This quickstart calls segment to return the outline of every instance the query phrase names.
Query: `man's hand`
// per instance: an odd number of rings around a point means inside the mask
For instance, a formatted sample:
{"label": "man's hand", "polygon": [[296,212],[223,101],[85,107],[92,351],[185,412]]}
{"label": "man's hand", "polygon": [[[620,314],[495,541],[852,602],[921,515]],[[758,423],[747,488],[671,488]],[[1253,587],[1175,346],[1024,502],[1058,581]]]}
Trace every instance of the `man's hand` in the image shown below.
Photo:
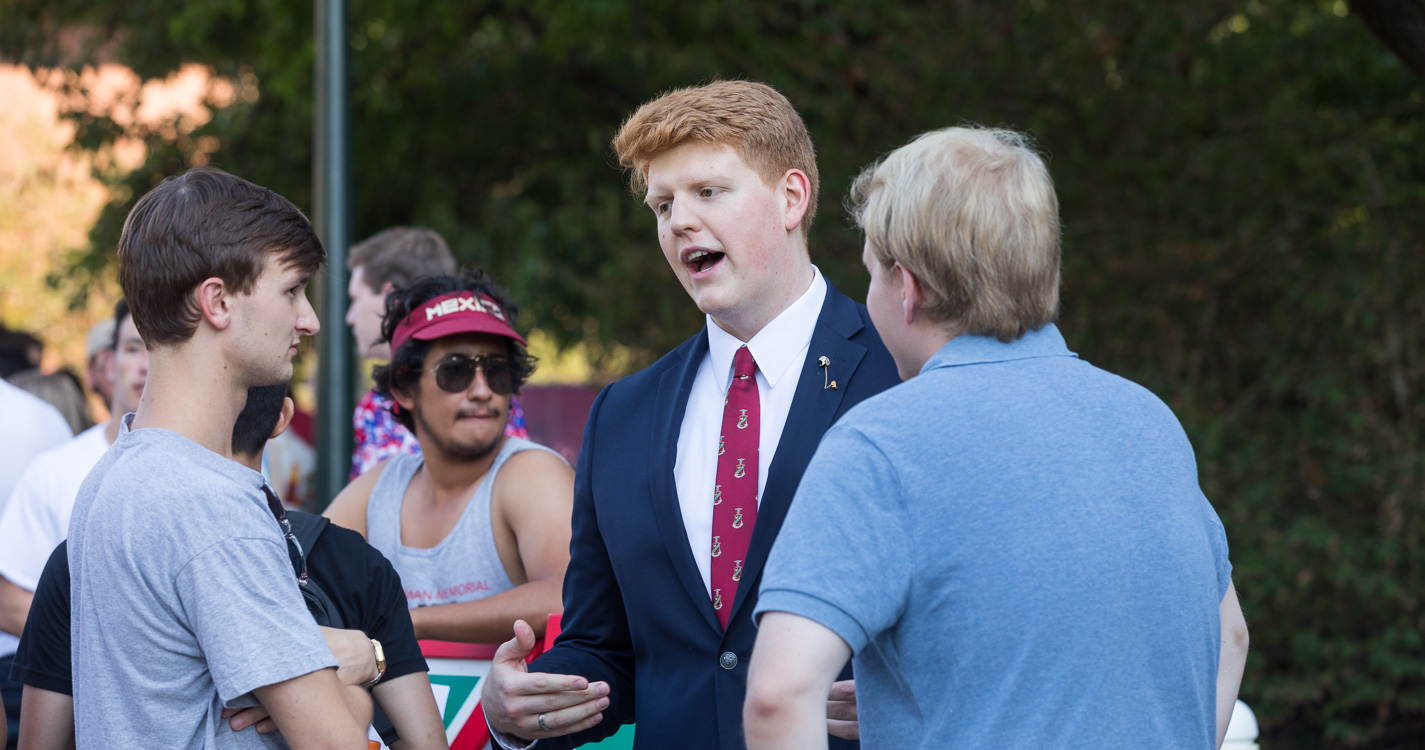
{"label": "man's hand", "polygon": [[833,683],[827,702],[828,732],[832,736],[849,740],[859,740],[859,728],[854,680],[846,680]]}
{"label": "man's hand", "polygon": [[378,675],[378,670],[374,650],[369,638],[361,630],[345,630],[321,626],[320,629],[338,663],[337,677],[343,686],[363,686]]}
{"label": "man's hand", "polygon": [[254,707],[243,709],[228,708],[221,711],[221,717],[229,722],[230,728],[234,731],[239,731],[253,725],[258,734],[270,734],[277,731],[277,724],[271,719],[268,710],[260,705]]}
{"label": "man's hand", "polygon": [[604,682],[589,683],[587,679],[577,676],[528,672],[525,659],[536,643],[534,632],[524,620],[514,622],[515,638],[502,644],[495,654],[490,671],[482,681],[481,702],[487,721],[493,730],[526,741],[566,735],[590,728],[602,720],[602,710],[608,706],[609,685]]}

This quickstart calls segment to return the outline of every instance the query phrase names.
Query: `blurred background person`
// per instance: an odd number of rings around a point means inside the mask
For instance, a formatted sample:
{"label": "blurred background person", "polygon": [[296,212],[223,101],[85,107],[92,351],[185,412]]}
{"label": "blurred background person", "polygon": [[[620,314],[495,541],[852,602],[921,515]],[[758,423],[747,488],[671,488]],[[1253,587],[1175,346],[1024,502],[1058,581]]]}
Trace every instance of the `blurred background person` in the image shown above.
{"label": "blurred background person", "polygon": [[7,380],[17,373],[40,367],[43,350],[43,343],[33,335],[25,332],[6,329],[0,325],[0,377]]}
{"label": "blurred background person", "polygon": [[86,359],[85,386],[96,395],[107,410],[112,397],[114,385],[110,364],[113,354],[115,323],[113,317],[106,317],[91,327],[85,341]]}
{"label": "blurred background person", "polygon": [[[68,440],[72,435],[67,422],[52,405],[0,379],[0,413],[4,414],[14,428],[0,431],[0,513],[2,513],[21,474],[35,456]],[[19,718],[20,688],[0,677],[0,697],[3,701],[6,722],[9,726],[8,737],[12,739],[17,736]],[[12,635],[0,634],[0,676],[7,676],[17,641]],[[0,537],[5,547],[15,542],[11,537]],[[7,748],[15,747],[12,742]]]}
{"label": "blurred background person", "polygon": [[[397,226],[383,230],[352,247],[349,252],[347,266],[350,272],[348,291],[350,302],[345,321],[352,330],[358,354],[364,360],[390,361],[390,343],[382,336],[382,323],[389,294],[423,277],[455,275],[456,263],[444,239],[429,228]],[[358,402],[353,419],[355,445],[349,479],[354,479],[384,460],[397,455],[420,453],[420,445],[414,434],[391,415],[393,400],[378,393],[373,386]],[[522,409],[517,400],[511,400],[506,436],[528,438]]]}
{"label": "blurred background person", "polygon": [[39,577],[52,550],[67,536],[70,516],[80,484],[118,436],[120,417],[137,409],[147,376],[148,352],[135,327],[126,302],[121,300],[116,306],[108,342],[103,346],[114,353],[108,360],[107,381],[114,383],[109,404],[111,419],[82,431],[71,439],[35,456],[19,477],[0,516],[0,584],[0,670],[8,705],[12,692],[18,708],[20,685],[8,681],[11,660],[28,616]]}
{"label": "blurred background person", "polygon": [[65,419],[72,434],[80,433],[95,425],[81,382],[71,369],[63,368],[51,373],[44,373],[37,369],[29,369],[16,373],[9,378],[11,384],[35,395],[55,407]]}

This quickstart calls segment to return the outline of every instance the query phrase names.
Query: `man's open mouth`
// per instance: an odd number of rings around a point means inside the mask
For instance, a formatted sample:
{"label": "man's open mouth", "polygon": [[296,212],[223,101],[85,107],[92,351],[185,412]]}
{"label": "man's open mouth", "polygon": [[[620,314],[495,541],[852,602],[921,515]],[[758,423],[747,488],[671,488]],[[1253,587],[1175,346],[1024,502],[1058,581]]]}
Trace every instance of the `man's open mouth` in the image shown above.
{"label": "man's open mouth", "polygon": [[700,250],[696,250],[689,254],[686,263],[689,269],[694,273],[700,273],[714,266],[723,259],[725,254],[717,251]]}

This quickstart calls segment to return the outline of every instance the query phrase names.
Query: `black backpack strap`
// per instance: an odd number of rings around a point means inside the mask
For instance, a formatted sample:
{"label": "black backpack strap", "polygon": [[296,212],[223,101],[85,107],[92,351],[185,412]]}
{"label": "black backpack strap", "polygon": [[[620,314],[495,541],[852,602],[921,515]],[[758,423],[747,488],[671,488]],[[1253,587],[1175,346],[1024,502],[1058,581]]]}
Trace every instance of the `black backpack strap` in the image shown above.
{"label": "black backpack strap", "polygon": [[[316,576],[311,576],[301,585],[300,589],[309,610],[318,624],[335,628],[346,628],[345,623],[338,608],[319,582],[323,572],[318,571]],[[302,558],[304,563],[322,534],[330,524],[330,519],[323,516],[292,511],[287,514],[294,535],[300,545]]]}
{"label": "black backpack strap", "polygon": [[[323,576],[323,571],[317,570],[314,575],[310,575],[301,589],[309,610],[318,624],[336,628],[346,627],[340,612],[318,582]],[[302,559],[306,560],[320,537],[330,524],[330,519],[323,516],[294,511],[289,511],[288,516],[293,531],[302,551]],[[386,745],[390,746],[400,739],[393,725],[378,705],[373,707],[373,724]]]}
{"label": "black backpack strap", "polygon": [[311,550],[318,539],[330,524],[330,519],[324,516],[295,511],[289,511],[288,516],[293,532],[301,546],[303,559],[308,558]]}

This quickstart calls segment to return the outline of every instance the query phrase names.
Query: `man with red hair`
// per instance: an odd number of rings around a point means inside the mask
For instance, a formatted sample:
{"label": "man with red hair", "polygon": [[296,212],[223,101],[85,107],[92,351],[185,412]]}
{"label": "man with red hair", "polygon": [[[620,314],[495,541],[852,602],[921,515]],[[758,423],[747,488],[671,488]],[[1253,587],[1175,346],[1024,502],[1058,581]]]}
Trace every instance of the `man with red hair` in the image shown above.
{"label": "man with red hair", "polygon": [[[552,649],[525,669],[522,659],[535,642],[529,627],[517,622],[515,639],[502,646],[481,691],[487,719],[504,747],[567,748],[606,737],[637,716],[638,747],[740,748],[747,664],[756,633],[752,617],[762,567],[798,483],[822,433],[850,407],[898,382],[895,367],[863,307],[836,291],[811,262],[806,240],[819,192],[815,153],[804,123],[786,98],[765,84],[725,81],[674,91],[645,104],[626,121],[612,144],[622,165],[632,171],[632,189],[653,213],[664,257],[707,320],[705,328],[652,366],[606,388],[592,406],[577,467],[570,562],[565,581],[563,632]],[[831,729],[850,737],[856,727],[835,721]],[[835,697],[851,697],[844,683]]]}

